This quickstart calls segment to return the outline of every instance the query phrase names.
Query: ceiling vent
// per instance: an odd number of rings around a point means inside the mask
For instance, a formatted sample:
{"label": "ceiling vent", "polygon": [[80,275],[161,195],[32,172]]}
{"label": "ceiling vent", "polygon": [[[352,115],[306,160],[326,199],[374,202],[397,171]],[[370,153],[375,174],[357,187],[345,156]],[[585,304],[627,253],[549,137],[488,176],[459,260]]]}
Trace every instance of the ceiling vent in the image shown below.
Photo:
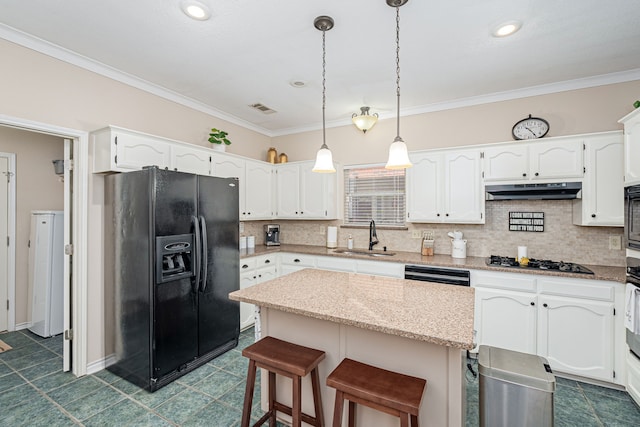
{"label": "ceiling vent", "polygon": [[251,104],[250,107],[255,109],[265,114],[271,114],[276,113],[276,111],[260,103],[255,103],[257,104]]}

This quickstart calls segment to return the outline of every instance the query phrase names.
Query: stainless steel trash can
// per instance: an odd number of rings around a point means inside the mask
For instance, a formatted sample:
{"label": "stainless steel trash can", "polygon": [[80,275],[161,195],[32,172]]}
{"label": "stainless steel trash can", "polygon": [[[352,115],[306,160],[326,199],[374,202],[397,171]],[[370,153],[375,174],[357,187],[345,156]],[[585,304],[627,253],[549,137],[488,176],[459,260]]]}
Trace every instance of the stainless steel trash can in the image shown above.
{"label": "stainless steel trash can", "polygon": [[493,347],[480,345],[478,361],[479,369],[479,403],[480,427],[552,427],[554,423],[554,408],[553,399],[556,385],[555,378],[546,360],[540,356]]}

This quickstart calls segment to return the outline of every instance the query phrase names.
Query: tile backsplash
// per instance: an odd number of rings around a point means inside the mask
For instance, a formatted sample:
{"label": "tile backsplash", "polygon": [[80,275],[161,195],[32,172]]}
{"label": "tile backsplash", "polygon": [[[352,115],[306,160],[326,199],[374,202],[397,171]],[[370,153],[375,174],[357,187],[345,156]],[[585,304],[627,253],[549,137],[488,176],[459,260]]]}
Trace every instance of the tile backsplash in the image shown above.
{"label": "tile backsplash", "polygon": [[[517,256],[517,246],[527,246],[529,258],[547,259],[596,265],[625,266],[625,249],[609,250],[609,236],[619,236],[624,245],[623,227],[591,227],[577,226],[572,223],[572,200],[545,201],[513,200],[511,201],[486,201],[486,223],[481,225],[449,224],[407,224],[407,229],[398,230],[378,228],[377,233],[380,242],[375,249],[382,249],[385,245],[388,250],[419,252],[421,239],[412,238],[413,231],[432,230],[435,238],[435,254],[451,254],[450,238],[446,235],[450,231],[462,231],[467,242],[467,255],[483,257],[491,255]],[[244,222],[244,231],[241,235],[256,235],[256,245],[264,245],[263,224],[276,223],[281,225],[281,243],[292,244],[319,245],[324,246],[326,242],[326,227],[332,225],[340,226],[342,221],[306,221],[275,220]],[[544,232],[523,232],[509,231],[509,211],[544,212]],[[338,228],[338,246],[345,247],[349,233],[354,237],[354,248],[368,248],[368,228]]]}

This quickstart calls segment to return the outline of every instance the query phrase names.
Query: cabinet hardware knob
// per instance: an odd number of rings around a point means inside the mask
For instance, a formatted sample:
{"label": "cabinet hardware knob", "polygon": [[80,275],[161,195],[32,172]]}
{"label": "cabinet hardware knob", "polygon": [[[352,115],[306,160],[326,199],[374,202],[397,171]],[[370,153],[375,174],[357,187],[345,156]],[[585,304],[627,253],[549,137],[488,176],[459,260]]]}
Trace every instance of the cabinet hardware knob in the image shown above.
{"label": "cabinet hardware knob", "polygon": [[440,215],[440,213],[437,213],[437,217],[441,216]]}
{"label": "cabinet hardware knob", "polygon": [[299,263],[301,261],[298,259],[294,259],[295,264],[296,263]]}
{"label": "cabinet hardware knob", "polygon": [[258,274],[258,277],[262,277],[261,273],[259,276]]}
{"label": "cabinet hardware knob", "polygon": [[592,214],[591,217],[594,218],[596,217],[596,214]]}
{"label": "cabinet hardware knob", "polygon": [[448,217],[450,215],[447,213],[444,215]]}
{"label": "cabinet hardware knob", "polygon": [[536,171],[535,176],[539,176],[539,173],[537,172]]}
{"label": "cabinet hardware knob", "polygon": [[522,176],[525,177],[528,175],[525,173],[523,173]]}
{"label": "cabinet hardware knob", "polygon": [[547,307],[549,306],[545,303],[544,302],[543,307],[547,308],[545,307]]}
{"label": "cabinet hardware knob", "polygon": [[254,274],[253,278],[256,279],[256,276]]}
{"label": "cabinet hardware knob", "polygon": [[249,265],[245,264],[243,265],[242,266],[243,270],[244,269],[248,268],[248,266]]}
{"label": "cabinet hardware knob", "polygon": [[535,306],[535,303],[534,302],[530,302],[531,307],[532,306]]}
{"label": "cabinet hardware knob", "polygon": [[304,214],[303,210],[302,212],[301,210],[300,214]]}
{"label": "cabinet hardware knob", "polygon": [[264,264],[269,264],[271,261],[268,259],[264,261],[266,263]]}

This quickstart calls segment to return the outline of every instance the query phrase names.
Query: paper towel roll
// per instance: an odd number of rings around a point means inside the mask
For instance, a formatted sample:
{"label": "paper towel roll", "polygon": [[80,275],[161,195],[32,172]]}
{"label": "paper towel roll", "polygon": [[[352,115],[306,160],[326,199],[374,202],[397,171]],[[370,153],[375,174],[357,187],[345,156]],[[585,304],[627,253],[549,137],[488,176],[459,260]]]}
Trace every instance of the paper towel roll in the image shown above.
{"label": "paper towel roll", "polygon": [[518,251],[517,260],[519,263],[522,258],[527,258],[527,247],[525,246],[518,246]]}
{"label": "paper towel roll", "polygon": [[326,243],[327,248],[336,248],[337,246],[337,227],[333,226],[328,226],[327,229],[327,245]]}

